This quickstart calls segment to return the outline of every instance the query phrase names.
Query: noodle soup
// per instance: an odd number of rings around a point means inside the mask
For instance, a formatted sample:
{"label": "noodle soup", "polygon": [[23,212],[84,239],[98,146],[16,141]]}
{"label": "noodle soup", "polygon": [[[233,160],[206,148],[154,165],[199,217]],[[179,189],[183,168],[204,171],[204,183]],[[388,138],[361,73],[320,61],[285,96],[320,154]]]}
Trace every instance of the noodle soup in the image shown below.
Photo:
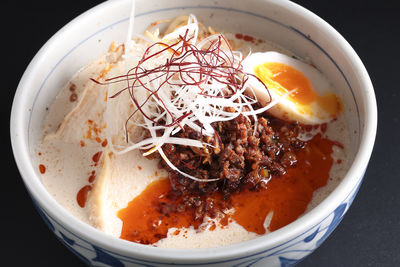
{"label": "noodle soup", "polygon": [[[36,160],[41,172],[42,182],[57,202],[79,219],[113,236],[152,246],[176,248],[195,248],[224,246],[252,239],[278,229],[292,222],[317,205],[336,187],[348,169],[348,157],[349,137],[346,123],[341,115],[343,104],[335,94],[303,93],[302,89],[288,87],[284,82],[265,77],[294,72],[297,80],[299,75],[311,83],[326,79],[306,61],[268,41],[241,33],[220,33],[212,28],[203,26],[194,16],[182,16],[172,21],[162,35],[152,26],[144,35],[124,44],[112,44],[108,52],[77,73],[61,91],[49,110],[43,129],[43,141],[37,148]],[[271,51],[281,56],[271,62],[285,61],[287,57],[300,62],[274,73],[272,67],[261,68],[261,75],[252,69],[265,63],[252,65],[247,58],[249,53],[259,56]],[[314,69],[309,76],[302,72],[302,63]],[[270,91],[275,87],[288,89],[274,95]],[[301,101],[314,94],[314,100],[307,105]],[[293,108],[290,103],[301,103],[301,109]],[[321,103],[333,108],[334,112],[328,112]],[[324,85],[330,82],[318,82]]]}

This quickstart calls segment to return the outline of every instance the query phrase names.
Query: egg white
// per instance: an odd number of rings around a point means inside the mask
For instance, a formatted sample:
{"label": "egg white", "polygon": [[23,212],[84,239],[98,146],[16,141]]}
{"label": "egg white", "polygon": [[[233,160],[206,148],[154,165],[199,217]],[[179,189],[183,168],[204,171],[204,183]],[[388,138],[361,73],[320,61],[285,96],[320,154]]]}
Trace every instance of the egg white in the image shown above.
{"label": "egg white", "polygon": [[[312,66],[294,58],[288,56],[281,53],[270,51],[272,52],[262,52],[251,54],[245,58],[242,64],[244,72],[254,74],[254,68],[259,65],[270,62],[273,63],[281,63],[292,67],[301,72],[309,80],[314,91],[321,96],[332,91],[332,86],[319,70]],[[304,124],[320,124],[332,120],[332,116],[317,104],[318,103],[313,102],[309,105],[311,112],[310,114],[302,112],[300,107],[295,103],[286,98],[281,98],[277,104],[268,110],[269,113],[279,118],[289,121],[297,121]],[[263,105],[265,105],[271,101],[263,85],[255,79],[251,79],[250,84],[259,102]],[[272,88],[268,88],[272,98],[272,101],[280,97]]]}

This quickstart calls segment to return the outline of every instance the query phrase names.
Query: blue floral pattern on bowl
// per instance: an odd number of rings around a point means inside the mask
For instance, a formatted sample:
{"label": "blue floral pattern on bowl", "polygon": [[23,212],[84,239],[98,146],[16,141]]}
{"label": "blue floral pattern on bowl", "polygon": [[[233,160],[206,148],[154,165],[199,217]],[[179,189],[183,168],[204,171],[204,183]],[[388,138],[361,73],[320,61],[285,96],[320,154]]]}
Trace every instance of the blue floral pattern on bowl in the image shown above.
{"label": "blue floral pattern on bowl", "polygon": [[[354,199],[360,186],[362,178],[359,183],[334,211],[320,222],[303,233],[285,243],[267,250],[254,254],[226,261],[204,263],[191,265],[206,266],[222,266],[245,267],[268,266],[278,266],[285,267],[292,266],[299,262],[316,249],[332,232],[337,226],[350,206]],[[42,209],[34,202],[36,208],[43,219],[59,240],[85,263],[91,266],[102,267],[106,266],[115,267],[142,266],[146,267],[171,266],[185,266],[185,264],[181,264],[142,260],[137,258],[127,257],[99,247],[80,237],[71,232],[58,222]]]}

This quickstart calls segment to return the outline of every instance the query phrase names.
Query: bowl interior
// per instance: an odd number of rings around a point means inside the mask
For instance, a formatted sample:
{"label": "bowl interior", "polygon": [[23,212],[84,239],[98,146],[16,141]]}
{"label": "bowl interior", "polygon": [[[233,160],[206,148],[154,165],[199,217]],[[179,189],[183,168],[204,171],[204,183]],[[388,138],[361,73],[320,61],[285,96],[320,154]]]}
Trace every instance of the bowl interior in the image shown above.
{"label": "bowl interior", "polygon": [[[156,1],[150,6],[146,0],[136,0],[135,33],[142,33],[149,24],[157,20],[174,17],[178,15],[193,13],[201,21],[208,25],[234,33],[243,33],[271,41],[303,58],[309,58],[317,68],[323,72],[336,88],[336,93],[343,99],[345,107],[344,116],[348,123],[351,142],[350,159],[352,162],[359,148],[366,122],[367,103],[361,89],[364,85],[363,80],[357,74],[357,69],[344,51],[348,45],[344,40],[338,40],[325,32],[333,30],[311,13],[290,2],[254,0],[242,1],[221,1],[217,3],[211,0],[188,2],[184,0]],[[28,68],[20,84],[16,99],[18,98],[18,118],[22,133],[22,147],[28,155],[33,155],[34,149],[42,137],[41,127],[47,110],[60,90],[78,70],[105,52],[113,41],[120,43],[125,41],[129,21],[130,1],[108,1],[80,16],[61,30],[41,49]],[[38,171],[31,157],[29,167],[38,174],[32,177],[23,178],[39,180]]]}

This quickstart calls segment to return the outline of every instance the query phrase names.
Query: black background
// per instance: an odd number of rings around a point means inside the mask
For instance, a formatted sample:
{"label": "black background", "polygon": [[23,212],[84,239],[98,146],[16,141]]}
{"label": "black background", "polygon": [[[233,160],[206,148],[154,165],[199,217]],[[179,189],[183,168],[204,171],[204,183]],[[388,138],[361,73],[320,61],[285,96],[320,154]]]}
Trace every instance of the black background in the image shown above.
{"label": "black background", "polygon": [[[400,64],[399,49],[400,21],[396,1],[315,1],[297,0],[295,2],[314,12],[336,28],[354,48],[364,63],[374,84],[378,107],[378,131],[374,151],[362,186],[353,204],[339,226],[327,240],[311,255],[298,266],[400,266],[400,154],[399,129],[400,101],[399,92]],[[32,204],[20,177],[13,158],[7,130],[4,131],[4,140],[8,141],[5,153],[7,157],[1,161],[3,170],[1,190],[1,238],[2,247],[1,254],[2,266],[84,266],[81,262],[57,240],[42,221]],[[2,56],[6,61],[2,62],[1,81],[2,94],[4,101],[2,113],[3,125],[8,125],[13,96],[19,80],[28,64],[38,50],[54,33],[71,20],[102,1],[14,1],[3,1],[2,6]]]}

